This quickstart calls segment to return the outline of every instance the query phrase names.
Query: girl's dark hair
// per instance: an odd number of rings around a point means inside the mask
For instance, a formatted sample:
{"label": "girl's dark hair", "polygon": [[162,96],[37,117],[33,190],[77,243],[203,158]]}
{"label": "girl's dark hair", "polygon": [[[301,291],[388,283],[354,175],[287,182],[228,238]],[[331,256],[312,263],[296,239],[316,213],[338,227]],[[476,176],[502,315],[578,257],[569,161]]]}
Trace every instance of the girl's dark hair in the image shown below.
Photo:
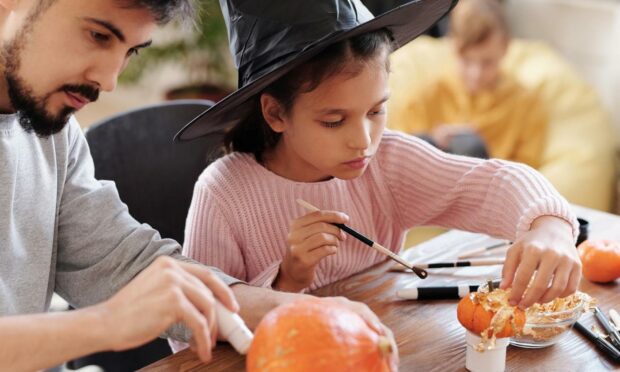
{"label": "girl's dark hair", "polygon": [[289,112],[299,94],[311,92],[319,86],[321,82],[330,77],[338,74],[351,65],[347,62],[359,63],[352,72],[353,76],[360,72],[366,62],[371,61],[383,51],[391,52],[394,48],[393,40],[388,30],[384,29],[362,34],[328,46],[325,50],[289,72],[255,96],[247,103],[253,107],[252,111],[247,117],[232,128],[224,137],[224,147],[227,152],[234,151],[252,153],[260,163],[264,152],[274,148],[282,134],[273,131],[263,117],[260,100],[261,94],[267,94],[275,98],[281,105],[285,112]]}

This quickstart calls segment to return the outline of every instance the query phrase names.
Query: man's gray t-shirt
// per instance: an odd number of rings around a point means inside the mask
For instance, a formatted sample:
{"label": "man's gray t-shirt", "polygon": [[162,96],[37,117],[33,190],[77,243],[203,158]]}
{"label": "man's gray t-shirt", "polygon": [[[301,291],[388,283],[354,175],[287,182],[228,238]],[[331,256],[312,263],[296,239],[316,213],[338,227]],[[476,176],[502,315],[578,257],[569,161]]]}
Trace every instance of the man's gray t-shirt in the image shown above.
{"label": "man's gray t-shirt", "polygon": [[[160,255],[180,256],[181,247],[173,240],[161,239],[158,233],[148,225],[138,223],[129,214],[126,205],[121,203],[114,182],[95,180],[93,163],[86,141],[76,120],[72,118],[61,132],[48,138],[40,138],[23,130],[13,115],[0,115],[0,316],[46,312],[54,290],[75,307],[83,307],[103,301],[116,292]],[[219,272],[222,279],[230,285],[235,280]]]}

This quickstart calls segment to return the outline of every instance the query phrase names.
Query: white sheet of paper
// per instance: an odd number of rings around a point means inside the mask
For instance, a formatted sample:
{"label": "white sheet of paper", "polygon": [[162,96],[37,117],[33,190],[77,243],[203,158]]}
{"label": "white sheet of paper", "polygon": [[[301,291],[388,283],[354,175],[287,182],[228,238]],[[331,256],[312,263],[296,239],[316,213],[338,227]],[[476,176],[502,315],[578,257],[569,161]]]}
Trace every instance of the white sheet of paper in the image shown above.
{"label": "white sheet of paper", "polygon": [[[489,246],[506,240],[494,238],[487,235],[456,230],[452,230],[437,237],[401,252],[401,256],[407,261],[413,263],[426,263],[452,261],[456,261],[458,256],[466,251]],[[490,279],[496,280],[501,278],[502,265],[482,266],[454,268],[428,269],[429,275],[427,279],[421,280],[411,273],[402,275],[410,275],[403,288],[411,286],[435,286],[467,284],[471,285],[484,283]],[[495,258],[504,258],[507,248],[497,248],[476,256],[468,258],[468,260]]]}

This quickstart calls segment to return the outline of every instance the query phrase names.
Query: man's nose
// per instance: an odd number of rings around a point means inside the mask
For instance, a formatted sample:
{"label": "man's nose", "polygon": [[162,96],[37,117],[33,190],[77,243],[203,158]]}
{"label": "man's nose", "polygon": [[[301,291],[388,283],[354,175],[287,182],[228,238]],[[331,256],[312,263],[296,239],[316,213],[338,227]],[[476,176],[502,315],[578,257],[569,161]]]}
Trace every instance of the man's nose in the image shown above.
{"label": "man's nose", "polygon": [[88,70],[86,74],[86,79],[90,82],[95,84],[101,91],[111,92],[116,88],[119,76],[126,64],[125,58],[121,59],[117,58],[111,58],[104,60],[99,60],[90,68]]}

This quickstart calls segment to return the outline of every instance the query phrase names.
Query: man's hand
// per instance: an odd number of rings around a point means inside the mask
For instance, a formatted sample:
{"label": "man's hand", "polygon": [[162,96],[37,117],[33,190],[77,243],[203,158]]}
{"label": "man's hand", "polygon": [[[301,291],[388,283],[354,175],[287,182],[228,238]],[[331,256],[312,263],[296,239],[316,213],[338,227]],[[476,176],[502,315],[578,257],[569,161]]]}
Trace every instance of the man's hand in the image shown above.
{"label": "man's hand", "polygon": [[341,241],[346,239],[345,233],[331,223],[348,223],[348,216],[340,212],[322,211],[316,211],[305,215],[292,222],[287,240],[289,249],[280,266],[280,271],[275,283],[275,288],[286,291],[297,292],[309,286],[314,279],[316,267],[323,258],[337,253]]}
{"label": "man's hand", "polygon": [[544,303],[559,297],[565,297],[575,292],[581,277],[581,263],[576,249],[574,245],[571,225],[562,219],[551,216],[543,216],[536,219],[531,225],[531,229],[513,244],[508,250],[502,274],[502,288],[512,287],[510,303],[525,309],[535,303]]}
{"label": "man's hand", "polygon": [[231,290],[209,269],[198,265],[178,261],[166,256],[161,256],[115,295],[107,301],[97,306],[106,328],[110,330],[110,347],[114,350],[122,350],[141,345],[153,339],[177,322],[183,322],[192,332],[196,351],[202,361],[207,363],[211,358],[211,350],[214,345],[217,333],[214,303],[216,298],[229,309],[234,312],[238,312],[239,308]]}

